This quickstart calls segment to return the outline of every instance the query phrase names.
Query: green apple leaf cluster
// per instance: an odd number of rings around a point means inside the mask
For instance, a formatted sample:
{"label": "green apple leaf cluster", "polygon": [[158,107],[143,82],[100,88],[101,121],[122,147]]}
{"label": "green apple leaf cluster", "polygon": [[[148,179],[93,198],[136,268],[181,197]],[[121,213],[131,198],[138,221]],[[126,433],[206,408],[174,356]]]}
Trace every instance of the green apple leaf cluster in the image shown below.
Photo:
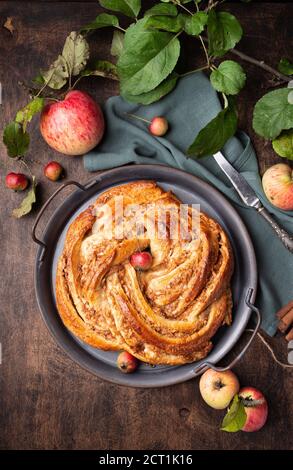
{"label": "green apple leaf cluster", "polygon": [[[185,152],[189,158],[198,158],[210,155],[221,149],[228,139],[234,135],[238,127],[237,106],[237,96],[245,85],[247,78],[243,66],[231,58],[235,47],[242,40],[243,30],[239,21],[234,15],[224,9],[223,2],[212,0],[206,2],[199,0],[159,0],[149,8],[148,0],[99,0],[100,6],[106,9],[77,32],[73,31],[67,36],[62,50],[52,63],[46,70],[42,70],[27,88],[30,96],[29,102],[17,112],[14,118],[5,128],[3,134],[3,140],[10,158],[22,158],[29,148],[28,125],[34,116],[40,112],[47,101],[63,99],[67,92],[75,87],[82,78],[90,76],[101,77],[120,81],[120,94],[130,102],[147,105],[157,101],[173,90],[181,76],[204,70],[208,73],[212,87],[217,91],[223,102],[223,109],[194,136],[194,141]],[[286,86],[293,72],[293,65],[289,58],[281,58],[277,69],[269,68],[281,81],[281,87],[265,94],[256,104],[251,118],[254,131],[263,138],[271,140],[274,150],[282,157],[293,158],[292,145],[293,119],[293,90]],[[105,28],[113,28],[112,42],[109,48],[116,64],[99,58],[91,61],[90,48],[87,37]],[[196,69],[182,72],[182,58],[184,54],[184,39],[188,35],[194,42],[194,54],[200,54],[204,59],[203,65]],[[264,62],[253,60],[261,68]],[[228,60],[223,56],[230,53]],[[26,208],[32,206],[26,203]],[[245,59],[245,54],[240,57]]]}

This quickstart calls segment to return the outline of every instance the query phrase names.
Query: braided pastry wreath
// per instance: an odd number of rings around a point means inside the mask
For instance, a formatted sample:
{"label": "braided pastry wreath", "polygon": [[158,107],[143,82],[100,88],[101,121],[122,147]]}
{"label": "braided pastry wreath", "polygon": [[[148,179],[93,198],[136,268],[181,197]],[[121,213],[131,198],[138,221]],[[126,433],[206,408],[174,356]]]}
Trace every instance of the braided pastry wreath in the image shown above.
{"label": "braided pastry wreath", "polygon": [[[58,263],[56,285],[57,308],[64,324],[71,332],[89,345],[106,350],[126,350],[141,360],[151,364],[162,364],[175,365],[188,363],[204,358],[212,347],[211,339],[221,325],[231,323],[232,302],[230,284],[233,267],[233,259],[229,240],[220,225],[211,218],[189,206],[183,220],[180,210],[180,202],[171,192],[166,192],[152,181],[139,181],[113,188],[101,194],[95,202],[78,216],[69,227],[63,251]],[[153,262],[147,271],[136,271],[128,260],[134,252],[150,249]],[[184,227],[182,231],[177,230],[177,236],[171,236],[171,220],[174,227],[174,216]],[[195,231],[192,224],[193,216],[198,216],[198,227]],[[117,217],[117,199],[121,209]]]}

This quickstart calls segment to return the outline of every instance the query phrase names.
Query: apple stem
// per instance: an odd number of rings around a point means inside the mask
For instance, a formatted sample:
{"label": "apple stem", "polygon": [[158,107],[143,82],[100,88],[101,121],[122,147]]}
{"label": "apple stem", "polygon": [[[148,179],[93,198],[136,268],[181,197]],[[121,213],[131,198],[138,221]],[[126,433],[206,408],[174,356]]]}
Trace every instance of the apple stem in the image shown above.
{"label": "apple stem", "polygon": [[264,399],[263,398],[259,399],[253,399],[249,397],[243,398],[244,397],[240,397],[241,400],[244,406],[248,408],[249,407],[255,407],[263,404],[264,403]]}
{"label": "apple stem", "polygon": [[148,120],[139,116],[129,113],[124,113],[128,116],[132,118],[134,118],[140,120],[149,124],[151,124],[151,121]]}
{"label": "apple stem", "polygon": [[18,162],[24,166],[29,173],[31,178],[32,177],[33,177],[32,173],[30,169],[30,168],[26,162],[23,158],[24,157],[20,157],[18,160]]}

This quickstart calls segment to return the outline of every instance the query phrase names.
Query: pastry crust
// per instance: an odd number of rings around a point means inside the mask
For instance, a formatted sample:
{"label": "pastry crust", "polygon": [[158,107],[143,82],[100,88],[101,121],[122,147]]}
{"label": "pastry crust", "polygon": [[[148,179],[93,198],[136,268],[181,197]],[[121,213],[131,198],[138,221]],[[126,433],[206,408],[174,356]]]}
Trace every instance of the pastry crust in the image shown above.
{"label": "pastry crust", "polygon": [[[205,358],[212,347],[211,339],[222,324],[231,324],[232,300],[230,282],[233,269],[233,259],[231,247],[226,234],[217,222],[203,213],[197,213],[194,208],[188,207],[184,217],[180,211],[180,202],[171,192],[166,192],[152,181],[139,181],[113,188],[100,195],[94,204],[79,215],[69,227],[63,251],[58,263],[56,283],[57,308],[65,326],[79,338],[92,346],[106,350],[126,350],[141,360],[153,364],[179,365]],[[128,259],[135,251],[150,249],[153,259],[151,268],[143,272],[134,270]],[[199,229],[195,230],[191,222],[198,216]],[[183,230],[179,231],[174,221],[182,223],[184,218]]]}

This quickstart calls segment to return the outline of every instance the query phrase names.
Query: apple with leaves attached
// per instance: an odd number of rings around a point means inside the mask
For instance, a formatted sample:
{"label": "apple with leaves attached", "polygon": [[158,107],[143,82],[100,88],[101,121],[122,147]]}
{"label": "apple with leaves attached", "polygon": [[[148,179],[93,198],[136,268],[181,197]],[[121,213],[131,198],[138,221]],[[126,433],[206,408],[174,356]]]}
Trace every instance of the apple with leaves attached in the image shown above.
{"label": "apple with leaves attached", "polygon": [[242,400],[246,414],[246,420],[244,425],[241,430],[247,432],[252,432],[260,430],[266,422],[268,414],[268,405],[265,397],[263,393],[253,387],[245,387],[240,390],[239,395],[240,400]]}
{"label": "apple with leaves attached", "polygon": [[40,124],[41,134],[49,146],[61,153],[71,156],[81,155],[86,153],[93,149],[101,140],[103,136],[105,127],[104,119],[102,111],[100,107],[87,93],[76,90],[68,92],[63,101],[52,102],[48,103],[44,108],[41,115]]}

